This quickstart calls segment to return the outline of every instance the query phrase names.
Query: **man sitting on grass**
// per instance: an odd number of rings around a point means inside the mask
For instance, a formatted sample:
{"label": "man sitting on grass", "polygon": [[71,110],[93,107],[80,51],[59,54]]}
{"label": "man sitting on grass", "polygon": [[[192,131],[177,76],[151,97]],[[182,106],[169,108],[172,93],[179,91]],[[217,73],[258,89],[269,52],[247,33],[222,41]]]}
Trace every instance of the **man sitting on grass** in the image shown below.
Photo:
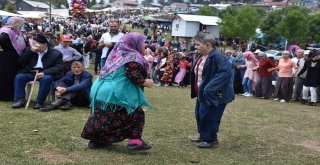
{"label": "man sitting on grass", "polygon": [[92,75],[84,70],[84,64],[78,61],[74,61],[71,65],[71,70],[73,71],[70,71],[62,78],[55,82],[53,88],[56,90],[56,94],[57,100],[46,107],[39,109],[44,112],[48,112],[53,110],[58,109],[58,107],[63,110],[67,110],[71,109],[72,105],[83,107],[85,107],[89,105],[90,101],[89,97],[90,95],[90,91],[92,83]]}

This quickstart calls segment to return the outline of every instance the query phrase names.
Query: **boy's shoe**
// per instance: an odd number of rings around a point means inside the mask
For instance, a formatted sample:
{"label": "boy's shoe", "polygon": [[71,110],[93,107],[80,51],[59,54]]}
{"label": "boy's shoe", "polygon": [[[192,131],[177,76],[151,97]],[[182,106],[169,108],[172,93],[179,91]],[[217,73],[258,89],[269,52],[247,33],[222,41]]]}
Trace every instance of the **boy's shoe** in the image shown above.
{"label": "boy's shoe", "polygon": [[245,95],[244,96],[248,97],[252,97],[252,94],[248,93]]}
{"label": "boy's shoe", "polygon": [[219,141],[218,140],[211,142],[207,142],[203,141],[197,144],[197,147],[200,148],[211,148],[217,146],[219,143]]}
{"label": "boy's shoe", "polygon": [[127,147],[128,152],[132,153],[136,153],[148,151],[153,147],[147,144],[142,140],[142,144],[141,145],[133,144],[128,144]]}
{"label": "boy's shoe", "polygon": [[279,99],[280,98],[275,98],[274,101],[278,101]]}
{"label": "boy's shoe", "polygon": [[195,142],[199,143],[203,141],[202,140],[199,136],[198,138],[191,138],[190,140],[191,142]]}
{"label": "boy's shoe", "polygon": [[62,110],[71,110],[73,105],[72,104],[69,100],[68,102],[67,102],[62,106],[59,108]]}
{"label": "boy's shoe", "polygon": [[91,139],[88,143],[88,148],[91,149],[95,149],[108,147],[112,146],[112,143],[97,142],[91,141]]}
{"label": "boy's shoe", "polygon": [[308,105],[311,106],[316,106],[316,103],[314,102],[309,102]]}

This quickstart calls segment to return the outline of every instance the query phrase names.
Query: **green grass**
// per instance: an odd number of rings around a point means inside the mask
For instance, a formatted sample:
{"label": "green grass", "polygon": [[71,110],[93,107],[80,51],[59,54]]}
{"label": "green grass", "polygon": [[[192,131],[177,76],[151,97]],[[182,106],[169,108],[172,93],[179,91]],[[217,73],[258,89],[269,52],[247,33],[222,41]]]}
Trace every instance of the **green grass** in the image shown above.
{"label": "green grass", "polygon": [[0,164],[84,164],[162,164],[229,164],[320,164],[320,107],[310,107],[296,103],[281,103],[270,100],[262,100],[254,98],[248,98],[237,96],[236,100],[227,106],[220,129],[220,147],[211,149],[198,149],[195,144],[188,141],[189,136],[197,136],[194,115],[194,107],[195,101],[189,98],[189,89],[154,87],[145,91],[149,102],[158,110],[154,111],[146,111],[146,122],[143,138],[153,146],[152,153],[145,155],[131,155],[126,152],[126,142],[118,143],[107,149],[91,150],[87,149],[87,141],[79,137],[89,114],[89,109],[76,109],[65,112],[59,110],[45,113],[30,109],[26,110],[14,110],[10,108],[11,102],[0,102],[0,116],[1,120],[0,129]]}

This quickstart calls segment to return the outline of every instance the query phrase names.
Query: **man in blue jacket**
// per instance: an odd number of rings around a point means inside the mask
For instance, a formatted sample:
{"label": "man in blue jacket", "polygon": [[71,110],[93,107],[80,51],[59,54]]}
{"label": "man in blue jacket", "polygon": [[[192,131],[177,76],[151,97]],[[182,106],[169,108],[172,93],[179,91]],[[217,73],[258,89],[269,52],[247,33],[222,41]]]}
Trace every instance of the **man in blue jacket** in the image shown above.
{"label": "man in blue jacket", "polygon": [[234,98],[234,93],[233,95],[231,76],[232,78],[231,69],[228,60],[219,50],[215,47],[216,43],[215,39],[209,34],[203,33],[199,33],[194,37],[195,43],[197,50],[201,55],[195,62],[191,72],[191,98],[197,97],[196,107],[195,108],[195,114],[197,125],[198,132],[200,135],[200,137],[191,139],[192,142],[197,142],[197,148],[210,148],[217,145],[219,143],[218,138],[218,132],[221,119],[227,103],[231,102]]}
{"label": "man in blue jacket", "polygon": [[48,112],[56,109],[60,106],[60,109],[65,110],[71,109],[72,105],[83,107],[85,107],[89,105],[90,101],[89,96],[90,98],[90,91],[92,83],[92,75],[84,70],[84,64],[78,61],[74,61],[71,65],[71,69],[72,71],[67,72],[67,74],[62,78],[55,82],[53,87],[56,91],[57,100],[46,107],[39,109],[44,112]]}

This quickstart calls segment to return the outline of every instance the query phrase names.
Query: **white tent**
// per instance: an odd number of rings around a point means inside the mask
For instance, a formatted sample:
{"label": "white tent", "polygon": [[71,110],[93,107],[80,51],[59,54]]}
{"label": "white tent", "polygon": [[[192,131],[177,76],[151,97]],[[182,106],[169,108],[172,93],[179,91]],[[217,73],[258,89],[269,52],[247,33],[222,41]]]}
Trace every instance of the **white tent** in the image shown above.
{"label": "white tent", "polygon": [[21,16],[21,15],[13,13],[8,12],[1,10],[0,11],[0,16]]}
{"label": "white tent", "polygon": [[109,8],[101,9],[104,11],[109,11],[113,12],[118,10],[123,11],[124,9],[123,8],[111,7]]}
{"label": "white tent", "polygon": [[46,16],[46,12],[40,11],[17,11],[20,15],[21,13],[21,17],[28,18],[41,18]]}
{"label": "white tent", "polygon": [[90,13],[95,12],[102,12],[104,10],[96,10],[90,9],[86,9],[85,11]]}

